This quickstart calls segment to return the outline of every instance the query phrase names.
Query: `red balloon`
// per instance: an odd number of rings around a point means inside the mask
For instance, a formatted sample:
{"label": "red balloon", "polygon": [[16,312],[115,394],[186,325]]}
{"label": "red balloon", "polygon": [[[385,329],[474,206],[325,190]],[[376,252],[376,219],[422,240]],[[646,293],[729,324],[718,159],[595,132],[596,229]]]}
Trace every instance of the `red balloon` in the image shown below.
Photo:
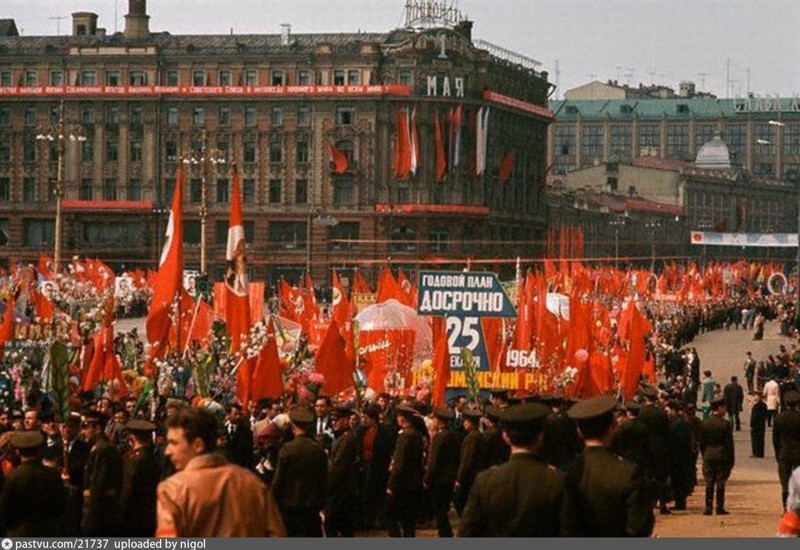
{"label": "red balloon", "polygon": [[580,349],[575,352],[575,357],[576,361],[580,362],[584,362],[588,360],[589,356],[588,352],[584,349]]}

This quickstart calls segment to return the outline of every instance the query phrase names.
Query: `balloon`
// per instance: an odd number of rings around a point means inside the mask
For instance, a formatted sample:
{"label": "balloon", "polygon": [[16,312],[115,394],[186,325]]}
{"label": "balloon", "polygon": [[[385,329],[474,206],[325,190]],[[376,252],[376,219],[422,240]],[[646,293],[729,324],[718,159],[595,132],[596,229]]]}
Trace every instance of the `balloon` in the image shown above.
{"label": "balloon", "polygon": [[575,352],[575,357],[576,361],[580,362],[584,362],[588,360],[589,356],[588,352],[584,349],[580,349]]}

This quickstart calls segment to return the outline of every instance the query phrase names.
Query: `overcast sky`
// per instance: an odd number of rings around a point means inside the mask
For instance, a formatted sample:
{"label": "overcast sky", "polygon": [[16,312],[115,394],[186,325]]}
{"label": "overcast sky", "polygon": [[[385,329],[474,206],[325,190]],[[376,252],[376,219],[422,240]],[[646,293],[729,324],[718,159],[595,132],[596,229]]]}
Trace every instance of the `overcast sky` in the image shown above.
{"label": "overcast sky", "polygon": [[[550,81],[559,84],[559,93],[593,79],[616,79],[623,83],[662,83],[676,88],[681,80],[694,80],[699,87],[723,97],[749,91],[760,94],[791,96],[800,93],[800,39],[800,2],[791,0],[460,0],[460,9],[476,23],[473,35],[540,61],[550,74]],[[294,33],[324,32],[385,31],[404,25],[404,0],[148,0],[151,30],[183,34],[279,33],[281,23],[291,23]],[[23,35],[46,35],[71,33],[71,19],[54,19],[78,11],[93,11],[100,16],[99,25],[110,33],[123,28],[129,0],[1,0],[0,17],[14,18]],[[730,88],[726,87],[728,60],[730,68]]]}

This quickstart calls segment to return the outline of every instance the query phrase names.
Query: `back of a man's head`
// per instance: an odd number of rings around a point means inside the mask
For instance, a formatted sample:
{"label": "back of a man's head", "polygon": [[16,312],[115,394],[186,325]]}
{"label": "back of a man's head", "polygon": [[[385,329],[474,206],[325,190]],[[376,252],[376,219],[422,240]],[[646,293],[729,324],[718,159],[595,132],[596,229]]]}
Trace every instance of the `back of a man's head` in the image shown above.
{"label": "back of a man's head", "polygon": [[217,446],[217,441],[218,425],[217,420],[213,413],[207,410],[193,407],[181,409],[167,419],[167,429],[182,429],[186,440],[190,445],[196,438],[202,440],[205,453],[213,452]]}

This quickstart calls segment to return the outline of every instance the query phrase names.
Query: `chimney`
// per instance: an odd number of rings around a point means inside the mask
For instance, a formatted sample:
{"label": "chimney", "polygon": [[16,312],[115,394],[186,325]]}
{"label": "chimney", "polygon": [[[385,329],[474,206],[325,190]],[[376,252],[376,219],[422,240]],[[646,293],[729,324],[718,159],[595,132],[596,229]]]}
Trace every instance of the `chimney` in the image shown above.
{"label": "chimney", "polygon": [[285,47],[292,45],[291,34],[291,24],[283,23],[281,26],[281,45]]}
{"label": "chimney", "polygon": [[97,27],[98,15],[90,12],[77,12],[72,13],[73,29],[73,36],[93,36],[97,34]]}
{"label": "chimney", "polygon": [[149,28],[149,17],[146,12],[146,0],[129,0],[129,12],[125,17],[125,25],[124,36],[130,39],[143,38],[148,37],[150,33]]}
{"label": "chimney", "polygon": [[471,42],[472,40],[472,34],[474,23],[475,22],[465,19],[457,24],[453,29]]}

